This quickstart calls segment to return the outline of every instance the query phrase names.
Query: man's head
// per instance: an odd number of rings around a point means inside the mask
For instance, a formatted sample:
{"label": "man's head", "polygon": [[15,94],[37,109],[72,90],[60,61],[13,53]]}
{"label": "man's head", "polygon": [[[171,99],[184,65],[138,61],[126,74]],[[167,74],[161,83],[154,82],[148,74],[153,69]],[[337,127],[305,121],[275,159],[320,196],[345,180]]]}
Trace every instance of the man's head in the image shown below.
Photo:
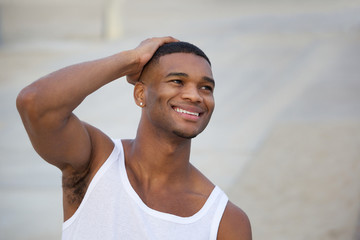
{"label": "man's head", "polygon": [[141,76],[139,83],[135,85],[135,99],[140,107],[140,102],[143,102],[142,123],[148,124],[146,128],[154,128],[157,133],[163,133],[183,138],[192,138],[204,130],[209,121],[214,108],[214,104],[213,91],[215,83],[213,79],[210,62],[206,55],[200,49],[193,45],[185,42],[176,42],[163,45],[158,49],[145,67]]}
{"label": "man's head", "polygon": [[205,59],[209,64],[211,67],[211,63],[209,59],[206,55],[201,49],[194,45],[190,43],[186,42],[171,42],[173,43],[168,43],[163,45],[159,47],[147,64],[144,67],[143,73],[140,78],[140,81],[144,80],[142,78],[144,74],[144,72],[146,76],[147,69],[154,65],[154,64],[158,64],[159,60],[161,57],[169,54],[178,53],[188,53],[196,55],[201,57]]}

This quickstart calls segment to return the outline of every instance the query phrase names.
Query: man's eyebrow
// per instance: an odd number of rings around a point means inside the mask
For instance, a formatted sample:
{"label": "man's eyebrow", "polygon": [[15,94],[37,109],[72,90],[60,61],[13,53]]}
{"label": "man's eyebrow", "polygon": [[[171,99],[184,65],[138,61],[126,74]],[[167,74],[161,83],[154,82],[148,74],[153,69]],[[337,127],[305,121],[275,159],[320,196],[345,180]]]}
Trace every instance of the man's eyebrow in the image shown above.
{"label": "man's eyebrow", "polygon": [[[189,75],[185,73],[181,72],[172,72],[168,74],[167,73],[166,77],[174,77],[172,76],[181,77],[189,77]],[[202,79],[205,81],[210,83],[215,86],[215,80],[209,77],[204,76]]]}
{"label": "man's eyebrow", "polygon": [[203,81],[204,80],[214,85],[215,87],[215,80],[209,77],[203,77]]}
{"label": "man's eyebrow", "polygon": [[179,72],[172,72],[168,74],[167,73],[166,77],[170,77],[174,76],[181,77],[188,77],[189,75],[185,73]]}

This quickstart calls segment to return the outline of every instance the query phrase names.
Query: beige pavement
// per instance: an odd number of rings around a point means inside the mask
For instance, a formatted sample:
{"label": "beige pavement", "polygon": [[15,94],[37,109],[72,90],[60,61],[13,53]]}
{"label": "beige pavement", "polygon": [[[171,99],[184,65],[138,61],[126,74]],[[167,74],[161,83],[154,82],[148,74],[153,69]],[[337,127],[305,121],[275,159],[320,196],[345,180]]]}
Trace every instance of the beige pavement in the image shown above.
{"label": "beige pavement", "polygon": [[[57,169],[43,162],[32,149],[15,108],[15,97],[22,87],[41,76],[66,65],[111,54],[117,51],[134,47],[146,36],[172,35],[200,46],[211,57],[216,83],[216,109],[208,129],[193,142],[192,161],[228,193],[229,197],[247,212],[252,223],[254,239],[360,240],[360,30],[360,1],[270,1],[251,2],[226,0],[172,1],[121,1],[121,22],[123,37],[116,41],[104,41],[102,27],[104,2],[99,0],[85,6],[83,1],[56,1],[34,0],[34,4],[24,4],[24,0],[4,1],[0,2],[2,29],[0,55],[0,239],[59,239],[61,232],[61,175]],[[135,134],[139,112],[132,100],[132,87],[121,80],[104,87],[87,99],[75,112],[80,118],[98,127],[113,137],[130,138]]]}

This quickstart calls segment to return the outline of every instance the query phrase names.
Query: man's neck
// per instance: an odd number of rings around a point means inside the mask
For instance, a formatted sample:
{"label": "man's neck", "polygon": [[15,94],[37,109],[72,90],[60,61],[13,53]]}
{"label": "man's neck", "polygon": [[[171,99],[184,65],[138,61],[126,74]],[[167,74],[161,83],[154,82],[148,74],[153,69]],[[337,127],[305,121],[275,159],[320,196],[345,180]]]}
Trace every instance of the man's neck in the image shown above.
{"label": "man's neck", "polygon": [[139,128],[136,138],[130,143],[127,155],[127,164],[137,181],[146,185],[145,188],[151,187],[151,185],[155,184],[154,180],[156,180],[156,185],[173,184],[183,181],[189,176],[191,168],[189,161],[191,145],[191,140],[173,136],[159,136],[158,133],[152,133],[148,131],[143,131]]}

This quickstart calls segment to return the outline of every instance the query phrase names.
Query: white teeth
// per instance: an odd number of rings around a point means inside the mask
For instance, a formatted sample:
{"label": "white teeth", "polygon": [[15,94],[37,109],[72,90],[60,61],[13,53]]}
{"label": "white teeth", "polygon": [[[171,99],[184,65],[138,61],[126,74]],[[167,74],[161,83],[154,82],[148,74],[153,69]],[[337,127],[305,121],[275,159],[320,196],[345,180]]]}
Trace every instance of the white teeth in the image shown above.
{"label": "white teeth", "polygon": [[185,110],[180,108],[175,108],[175,111],[181,113],[185,113],[190,115],[199,116],[199,113],[191,112]]}

